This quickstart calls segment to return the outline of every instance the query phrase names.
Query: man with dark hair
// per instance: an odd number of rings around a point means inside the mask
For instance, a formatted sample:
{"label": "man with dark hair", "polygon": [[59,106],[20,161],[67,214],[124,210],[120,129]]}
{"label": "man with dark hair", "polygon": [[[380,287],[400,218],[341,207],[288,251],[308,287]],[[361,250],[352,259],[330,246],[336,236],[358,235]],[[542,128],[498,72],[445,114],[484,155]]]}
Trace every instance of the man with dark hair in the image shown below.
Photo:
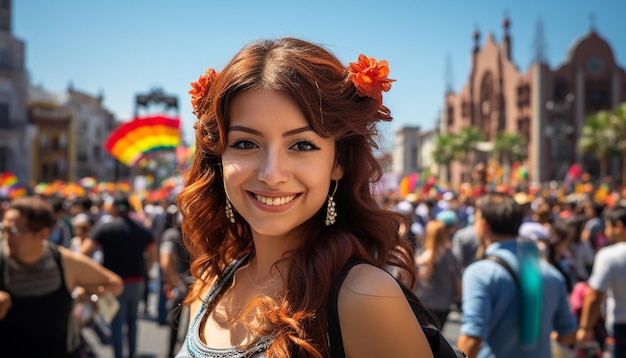
{"label": "man with dark hair", "polygon": [[512,268],[515,278],[499,263],[492,260],[479,260],[472,263],[465,269],[462,279],[462,300],[463,314],[461,332],[457,345],[471,358],[478,357],[547,357],[551,355],[550,335],[554,330],[558,335],[558,341],[565,343],[573,343],[575,338],[576,324],[575,318],[569,310],[565,282],[561,274],[541,259],[538,266],[543,290],[540,300],[541,314],[537,341],[531,346],[522,345],[520,322],[521,296],[520,287],[516,283],[516,279],[519,275],[520,258],[517,236],[524,217],[523,210],[509,194],[492,192],[484,195],[476,201],[475,226],[478,239],[488,256],[497,256]]}
{"label": "man with dark hair", "polygon": [[2,220],[0,254],[0,357],[76,357],[79,339],[73,330],[71,315],[73,300],[71,293],[75,287],[81,287],[88,293],[98,294],[107,290],[117,296],[123,289],[121,278],[83,255],[78,255],[47,240],[50,232],[56,222],[51,205],[43,200],[31,196],[12,201],[4,213]]}
{"label": "man with dark hair", "polygon": [[128,348],[129,356],[134,358],[136,347],[138,308],[145,282],[146,270],[150,269],[157,259],[156,246],[149,230],[129,216],[132,209],[129,199],[124,195],[118,195],[111,201],[109,211],[111,217],[102,220],[93,230],[89,238],[85,239],[83,254],[90,255],[98,246],[102,249],[103,265],[122,277],[124,284],[124,290],[119,298],[120,308],[111,325],[112,341],[116,358],[121,358],[123,353],[123,325],[127,324]]}
{"label": "man with dark hair", "polygon": [[615,342],[613,350],[613,357],[626,357],[626,207],[620,206],[608,209],[604,216],[605,224],[605,233],[610,242],[615,242],[609,246],[600,248],[594,259],[592,273],[588,280],[589,289],[584,299],[577,336],[578,341],[587,342],[592,341],[594,327],[600,318],[602,301],[604,303],[605,295],[613,299],[612,309],[607,312],[607,321],[613,322],[612,327],[608,327],[612,332]]}

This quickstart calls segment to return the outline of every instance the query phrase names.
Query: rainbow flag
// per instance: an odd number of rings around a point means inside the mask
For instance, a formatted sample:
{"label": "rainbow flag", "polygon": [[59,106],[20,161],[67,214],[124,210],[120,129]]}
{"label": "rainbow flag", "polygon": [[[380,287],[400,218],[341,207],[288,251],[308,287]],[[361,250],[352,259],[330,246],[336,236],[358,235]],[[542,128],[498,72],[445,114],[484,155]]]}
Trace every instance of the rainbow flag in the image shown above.
{"label": "rainbow flag", "polygon": [[0,186],[8,186],[8,187],[16,185],[19,181],[17,176],[11,172],[5,172],[0,175]]}
{"label": "rainbow flag", "polygon": [[122,163],[131,166],[136,166],[142,157],[149,153],[157,151],[174,151],[178,146],[180,142],[180,119],[168,117],[161,115],[146,117],[138,117],[129,122],[124,123],[111,134],[104,145],[105,149],[115,158]]}

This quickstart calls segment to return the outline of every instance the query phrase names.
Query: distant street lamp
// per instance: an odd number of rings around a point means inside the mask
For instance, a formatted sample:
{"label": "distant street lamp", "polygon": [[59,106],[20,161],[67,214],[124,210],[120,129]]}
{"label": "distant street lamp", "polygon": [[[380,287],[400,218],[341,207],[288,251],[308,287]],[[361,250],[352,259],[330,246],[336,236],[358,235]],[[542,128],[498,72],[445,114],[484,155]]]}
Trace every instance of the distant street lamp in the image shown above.
{"label": "distant street lamp", "polygon": [[569,137],[576,132],[576,127],[571,124],[569,120],[569,113],[571,105],[574,100],[574,94],[568,93],[563,101],[554,101],[550,100],[546,102],[546,108],[549,114],[550,122],[545,130],[545,134],[550,140],[551,145],[550,150],[552,174],[552,179],[562,180],[571,165],[571,160],[574,148],[571,144]]}

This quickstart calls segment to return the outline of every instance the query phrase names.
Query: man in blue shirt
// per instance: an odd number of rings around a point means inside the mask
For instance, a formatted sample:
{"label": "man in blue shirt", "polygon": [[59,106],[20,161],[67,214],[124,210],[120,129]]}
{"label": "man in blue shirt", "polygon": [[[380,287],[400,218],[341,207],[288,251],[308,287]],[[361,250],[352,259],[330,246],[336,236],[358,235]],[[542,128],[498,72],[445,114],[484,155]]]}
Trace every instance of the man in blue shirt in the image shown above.
{"label": "man in blue shirt", "polygon": [[[542,282],[541,317],[538,342],[532,347],[523,346],[520,342],[520,323],[519,319],[520,299],[519,290],[513,277],[499,263],[489,260],[479,260],[469,265],[463,273],[462,284],[462,298],[463,312],[461,332],[457,345],[471,358],[498,357],[514,358],[519,357],[551,357],[550,335],[555,332],[558,341],[565,344],[574,344],[577,326],[575,318],[569,309],[564,277],[543,260],[538,264]],[[522,209],[511,196],[501,193],[488,193],[477,200],[476,204],[475,225],[477,237],[482,246],[486,247],[485,254],[498,256],[509,264],[514,271],[518,272],[517,234],[524,217]]]}

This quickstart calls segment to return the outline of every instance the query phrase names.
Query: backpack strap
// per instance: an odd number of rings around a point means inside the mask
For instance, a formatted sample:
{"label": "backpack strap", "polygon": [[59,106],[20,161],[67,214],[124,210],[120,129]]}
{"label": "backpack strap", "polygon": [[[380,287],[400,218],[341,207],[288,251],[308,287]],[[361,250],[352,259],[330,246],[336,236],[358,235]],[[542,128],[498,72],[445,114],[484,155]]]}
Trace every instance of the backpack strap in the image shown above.
{"label": "backpack strap", "polygon": [[484,258],[486,259],[495,262],[501,265],[510,275],[514,281],[519,291],[520,285],[520,283],[517,275],[510,265],[503,259],[501,257],[494,255],[490,255]]}
{"label": "backpack strap", "polygon": [[[462,358],[467,356],[460,349],[452,344],[441,334],[438,321],[432,313],[428,310],[414,293],[387,271],[386,272],[397,282],[401,289],[422,329],[435,358]],[[365,263],[367,262],[358,260],[349,262],[343,267],[338,276],[331,291],[328,302],[327,333],[328,344],[331,358],[345,358],[345,353],[342,339],[337,305],[339,291],[349,271],[357,264]]]}
{"label": "backpack strap", "polygon": [[4,253],[3,244],[0,240],[0,290],[4,290],[6,289],[4,279],[5,274],[4,271],[4,260],[5,262]]}
{"label": "backpack strap", "polygon": [[345,354],[339,321],[338,306],[338,295],[341,287],[347,275],[352,268],[358,264],[365,262],[363,261],[351,261],[344,266],[337,277],[333,286],[328,300],[327,325],[327,339],[330,350],[330,356],[333,358],[345,358]]}

